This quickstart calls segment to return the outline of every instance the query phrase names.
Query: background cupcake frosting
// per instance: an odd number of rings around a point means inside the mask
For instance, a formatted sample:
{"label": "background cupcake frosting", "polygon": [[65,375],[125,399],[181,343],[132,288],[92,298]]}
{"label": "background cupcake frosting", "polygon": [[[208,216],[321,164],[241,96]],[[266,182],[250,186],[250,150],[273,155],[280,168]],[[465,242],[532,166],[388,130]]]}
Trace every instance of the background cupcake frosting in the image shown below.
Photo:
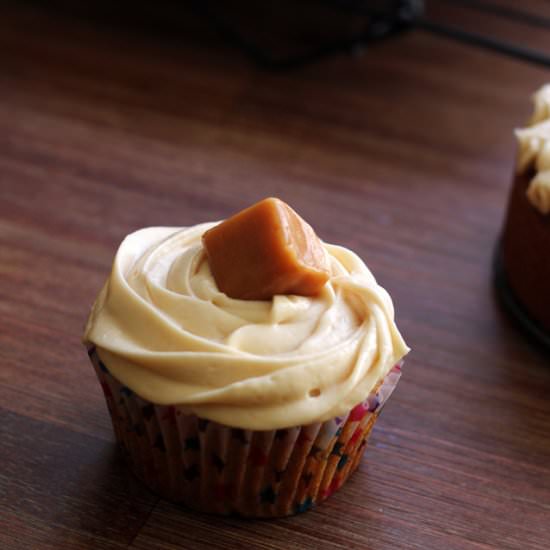
{"label": "background cupcake frosting", "polygon": [[248,301],[231,299],[217,289],[201,244],[201,235],[216,223],[207,223],[188,228],[147,228],[129,235],[120,246],[109,278],[95,303],[86,328],[83,340],[98,347],[98,353],[118,379],[143,397],[160,404],[178,404],[201,416],[224,424],[250,429],[274,429],[326,420],[344,413],[367,396],[408,350],[394,322],[393,306],[389,295],[377,283],[365,264],[352,252],[342,247],[324,244],[331,263],[331,277],[320,295],[314,297],[278,296],[271,301]]}
{"label": "background cupcake frosting", "polygon": [[516,130],[516,135],[518,142],[518,156],[517,167],[518,173],[525,173],[530,170],[535,171],[527,190],[527,197],[531,204],[542,214],[550,214],[550,85],[548,84],[539,89],[533,97],[534,111],[527,127]]}

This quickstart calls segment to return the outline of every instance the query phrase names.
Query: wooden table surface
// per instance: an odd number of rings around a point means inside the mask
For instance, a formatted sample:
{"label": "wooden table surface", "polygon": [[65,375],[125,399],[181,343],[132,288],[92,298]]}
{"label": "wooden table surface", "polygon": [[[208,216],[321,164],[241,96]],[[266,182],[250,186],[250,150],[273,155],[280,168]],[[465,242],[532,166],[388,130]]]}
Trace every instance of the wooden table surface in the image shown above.
{"label": "wooden table surface", "polygon": [[[240,53],[212,35],[159,36],[141,29],[93,23],[23,2],[0,7],[0,547],[4,549],[236,549],[548,549],[550,545],[550,363],[548,354],[528,341],[500,308],[491,287],[491,260],[503,217],[516,152],[512,132],[530,113],[529,95],[550,77],[548,70],[417,30],[380,44],[359,57],[339,56],[289,72],[271,73],[258,69]],[[277,195],[295,207],[325,240],[345,245],[361,255],[394,298],[399,326],[412,349],[399,386],[374,430],[365,458],[351,481],[321,507],[302,515],[274,521],[249,521],[200,515],[157,498],[129,474],[116,448],[105,403],[80,339],[89,307],[108,273],[117,245],[128,232],[148,225],[185,225],[222,218],[267,195]],[[518,23],[516,35],[537,42],[540,32]]]}

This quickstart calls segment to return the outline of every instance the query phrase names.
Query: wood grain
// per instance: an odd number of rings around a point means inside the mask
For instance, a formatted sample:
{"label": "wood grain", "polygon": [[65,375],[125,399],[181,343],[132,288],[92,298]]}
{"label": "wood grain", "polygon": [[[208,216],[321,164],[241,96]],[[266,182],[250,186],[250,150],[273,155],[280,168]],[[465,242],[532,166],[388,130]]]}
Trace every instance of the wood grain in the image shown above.
{"label": "wood grain", "polygon": [[[530,343],[500,309],[491,287],[491,256],[500,231],[514,161],[513,129],[529,114],[528,96],[550,76],[547,71],[417,31],[379,45],[360,58],[337,57],[286,74],[259,72],[239,53],[210,34],[192,30],[177,39],[130,25],[90,22],[31,4],[17,3],[0,7],[0,438],[0,548],[131,548],[391,549],[547,549],[550,539],[550,373],[548,355]],[[365,459],[349,484],[316,510],[284,520],[255,522],[202,516],[157,499],[130,476],[116,451],[106,408],[80,340],[87,311],[108,272],[116,246],[128,232],[147,225],[185,225],[221,218],[267,195],[278,195],[302,214],[325,240],[349,246],[362,256],[394,298],[400,328],[413,349],[400,384],[376,427]]]}
{"label": "wood grain", "polygon": [[[550,43],[548,39],[550,15],[550,4],[536,0],[530,0],[521,4],[507,0],[501,0],[497,2],[488,2],[472,0],[427,0],[426,5],[426,18],[431,21],[510,44],[520,48],[528,48],[550,56]],[[537,20],[529,23],[520,15]]]}

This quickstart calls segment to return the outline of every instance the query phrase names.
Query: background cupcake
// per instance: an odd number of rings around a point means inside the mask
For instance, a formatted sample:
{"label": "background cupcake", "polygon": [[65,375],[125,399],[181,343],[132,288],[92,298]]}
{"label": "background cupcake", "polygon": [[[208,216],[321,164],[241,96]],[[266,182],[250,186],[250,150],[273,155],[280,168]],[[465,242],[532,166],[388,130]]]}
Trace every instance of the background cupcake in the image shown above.
{"label": "background cupcake", "polygon": [[505,302],[531,333],[550,346],[550,292],[548,292],[548,283],[550,279],[550,239],[550,85],[545,85],[533,96],[534,110],[527,127],[516,130],[518,146],[517,164],[509,201],[502,241],[502,273],[498,282],[501,288]]}

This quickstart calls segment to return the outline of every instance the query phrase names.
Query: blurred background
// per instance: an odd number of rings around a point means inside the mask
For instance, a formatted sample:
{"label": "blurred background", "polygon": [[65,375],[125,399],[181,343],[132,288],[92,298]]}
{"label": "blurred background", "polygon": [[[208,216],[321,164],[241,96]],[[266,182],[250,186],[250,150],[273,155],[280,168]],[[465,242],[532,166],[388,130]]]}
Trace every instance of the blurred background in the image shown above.
{"label": "blurred background", "polygon": [[[550,487],[550,374],[547,354],[524,337],[494,299],[492,283],[492,254],[499,238],[515,162],[514,132],[531,114],[530,96],[550,78],[550,4],[545,0],[356,1],[352,0],[255,1],[19,1],[0,1],[0,464],[0,548],[285,548],[351,548],[548,549]],[[323,239],[357,251],[394,299],[398,325],[412,349],[400,384],[372,436],[366,458],[351,484],[314,512],[272,523],[215,522],[158,499],[130,477],[115,450],[108,414],[80,338],[89,308],[108,274],[116,248],[125,235],[141,227],[159,225],[181,226],[221,219],[271,194],[295,207]]]}
{"label": "blurred background", "polygon": [[545,0],[531,0],[521,6],[511,0],[305,0],[299,2],[267,0],[260,3],[249,0],[226,2],[219,0],[163,0],[156,2],[122,0],[114,3],[105,1],[76,3],[65,0],[16,2],[16,3],[107,26],[115,26],[184,41],[195,40],[212,46],[220,37],[227,44],[239,49],[264,68],[287,69],[339,52],[358,53],[368,44],[411,28],[418,29],[548,66],[550,61],[550,48],[544,34],[550,27]]}

